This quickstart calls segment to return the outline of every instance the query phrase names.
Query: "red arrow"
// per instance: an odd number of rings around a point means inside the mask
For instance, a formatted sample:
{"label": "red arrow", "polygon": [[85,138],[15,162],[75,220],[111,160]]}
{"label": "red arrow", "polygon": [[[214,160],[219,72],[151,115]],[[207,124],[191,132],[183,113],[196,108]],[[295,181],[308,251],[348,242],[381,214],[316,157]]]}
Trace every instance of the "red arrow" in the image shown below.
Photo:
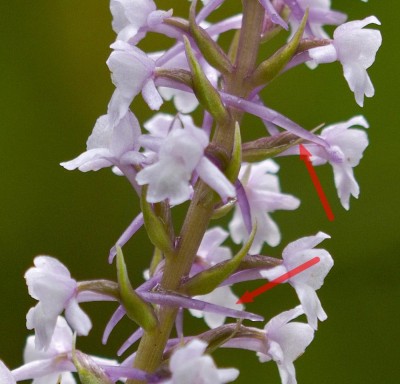
{"label": "red arrow", "polygon": [[254,297],[255,297],[274,287],[279,284],[300,273],[307,269],[316,264],[320,261],[320,257],[314,257],[306,262],[291,270],[277,278],[273,280],[258,288],[252,292],[246,291],[242,296],[236,303],[237,304],[253,302]]}
{"label": "red arrow", "polygon": [[327,216],[328,220],[333,221],[334,219],[334,215],[330,207],[329,203],[323,190],[317,175],[313,166],[310,159],[312,155],[302,144],[299,145],[300,153],[300,159],[305,162],[307,168],[318,195],[320,199]]}

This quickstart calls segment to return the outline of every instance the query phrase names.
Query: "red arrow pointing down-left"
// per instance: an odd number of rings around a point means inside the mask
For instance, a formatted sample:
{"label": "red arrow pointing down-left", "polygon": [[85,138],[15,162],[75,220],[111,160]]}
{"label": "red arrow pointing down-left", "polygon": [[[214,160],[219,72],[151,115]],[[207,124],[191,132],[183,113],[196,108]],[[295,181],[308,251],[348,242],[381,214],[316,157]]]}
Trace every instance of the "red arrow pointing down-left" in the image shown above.
{"label": "red arrow pointing down-left", "polygon": [[284,274],[262,286],[251,292],[247,291],[241,297],[236,303],[237,304],[253,302],[255,297],[274,287],[279,284],[284,282],[290,278],[302,272],[316,264],[320,261],[320,257],[315,257],[296,267]]}

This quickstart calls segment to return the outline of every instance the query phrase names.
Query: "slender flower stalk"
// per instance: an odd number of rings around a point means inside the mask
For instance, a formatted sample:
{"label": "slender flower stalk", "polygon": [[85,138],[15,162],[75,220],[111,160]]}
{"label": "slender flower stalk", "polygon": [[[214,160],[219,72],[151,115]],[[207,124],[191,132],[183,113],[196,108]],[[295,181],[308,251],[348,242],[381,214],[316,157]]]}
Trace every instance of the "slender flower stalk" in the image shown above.
{"label": "slender flower stalk", "polygon": [[[328,318],[317,295],[334,263],[328,250],[314,247],[330,236],[322,232],[293,241],[284,248],[281,258],[272,257],[283,238],[274,214],[276,210],[294,211],[301,203],[290,191],[281,192],[278,160],[281,156],[298,155],[300,143],[310,151],[313,165],[331,164],[335,183],[342,206],[348,210],[350,196],[359,197],[359,187],[352,169],[359,164],[368,143],[367,132],[353,127],[369,128],[362,115],[327,127],[320,132],[302,126],[264,104],[260,91],[292,68],[305,63],[309,66],[336,61],[342,64],[345,77],[359,105],[375,91],[366,71],[373,63],[381,42],[380,31],[363,27],[380,22],[375,16],[346,23],[346,14],[330,9],[330,1],[300,0],[242,0],[242,12],[210,24],[207,16],[234,0],[207,0],[187,2],[187,17],[176,17],[172,9],[158,9],[159,2],[151,0],[109,0],[116,39],[107,62],[115,88],[105,114],[98,119],[81,155],[60,164],[67,170],[94,171],[110,167],[114,173],[127,179],[140,205],[140,210],[109,251],[108,262],[116,268],[115,280],[76,281],[63,263],[50,256],[38,256],[25,275],[29,293],[38,303],[27,313],[27,328],[36,332],[28,338],[23,366],[10,371],[0,360],[0,383],[8,384],[32,378],[37,383],[76,383],[76,374],[82,383],[114,383],[215,384],[233,382],[240,372],[234,368],[218,368],[211,356],[219,348],[245,349],[256,352],[260,362],[275,361],[283,384],[297,384],[294,362],[310,344],[320,321]],[[264,317],[247,311],[232,289],[236,283],[265,279],[290,283],[297,295],[301,305],[270,318],[264,327],[257,325]],[[89,334],[93,323],[81,307],[88,301],[101,305],[105,301],[116,304],[101,340],[106,345],[115,327],[121,327],[124,316],[133,323],[133,332],[112,355],[119,357],[129,350],[131,354],[121,362],[114,358],[106,360],[85,353],[77,348],[77,338]],[[134,287],[122,249],[128,241],[135,242],[137,230],[145,231],[154,248],[148,256],[144,283]],[[160,110],[170,101],[177,113],[156,112],[147,122],[131,111],[131,102],[141,96],[151,110]],[[139,42],[154,38],[158,33],[175,41],[162,52],[144,52]],[[247,114],[258,117],[261,125],[266,127],[265,134],[248,142],[243,139],[251,128],[243,117]],[[197,335],[186,335],[186,310],[196,318],[203,318],[209,329]],[[261,47],[282,32],[288,41],[269,57],[260,57]],[[228,47],[219,45],[218,36],[230,30],[236,31]],[[296,275],[291,272],[312,259],[319,261]],[[185,213],[182,225],[178,226],[175,209],[179,204]],[[325,29],[325,25],[338,25],[331,40]],[[199,123],[194,111],[202,113],[203,121]],[[224,229],[220,218],[231,219]],[[303,314],[307,322],[292,321]],[[224,241],[238,244],[230,248]],[[289,98],[297,88],[293,85]]]}

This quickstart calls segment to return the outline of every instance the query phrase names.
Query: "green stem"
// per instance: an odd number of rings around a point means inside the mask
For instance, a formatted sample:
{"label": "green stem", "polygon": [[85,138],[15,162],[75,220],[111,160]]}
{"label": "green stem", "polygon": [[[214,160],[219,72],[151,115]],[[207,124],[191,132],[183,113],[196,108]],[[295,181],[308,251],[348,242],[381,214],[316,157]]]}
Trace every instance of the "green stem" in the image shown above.
{"label": "green stem", "polygon": [[259,47],[261,42],[261,36],[262,28],[265,12],[258,0],[242,0],[243,6],[243,18],[241,31],[238,45],[233,73],[226,79],[227,85],[227,92],[242,97],[246,97],[249,91],[248,80],[255,68],[258,54]]}
{"label": "green stem", "polygon": [[[208,227],[213,213],[216,200],[215,193],[204,182],[200,181],[196,184],[194,196],[187,213],[180,235],[180,239],[176,251],[173,255],[166,255],[166,261],[161,285],[164,290],[179,290],[182,278],[188,275],[200,244]],[[264,15],[264,10],[257,0],[243,0],[244,13],[243,22],[238,47],[234,73],[225,78],[226,90],[235,96],[245,97],[249,89],[245,86],[246,80],[254,70],[260,43],[260,36]],[[144,334],[139,345],[135,360],[134,367],[149,372],[154,372],[160,365],[165,347],[176,319],[177,308],[162,307],[158,308],[159,327],[155,330]],[[226,153],[231,154],[233,149],[235,126],[235,121],[241,118],[242,112],[230,110],[233,119],[217,127],[211,143],[223,149]],[[128,380],[126,384],[138,384],[142,381]]]}

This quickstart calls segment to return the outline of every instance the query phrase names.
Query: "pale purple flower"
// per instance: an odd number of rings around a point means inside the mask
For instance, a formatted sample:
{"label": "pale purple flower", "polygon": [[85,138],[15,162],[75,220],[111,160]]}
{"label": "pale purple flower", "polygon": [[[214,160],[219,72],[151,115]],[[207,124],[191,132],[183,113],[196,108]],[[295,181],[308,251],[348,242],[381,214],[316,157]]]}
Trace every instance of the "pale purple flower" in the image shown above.
{"label": "pale purple flower", "polygon": [[202,260],[210,266],[212,266],[225,260],[229,260],[232,256],[230,248],[225,246],[220,245],[229,237],[229,233],[220,227],[215,227],[206,231],[202,241],[196,254],[201,257]]}
{"label": "pale purple flower", "polygon": [[[26,343],[23,356],[25,364],[42,361],[43,371],[43,376],[41,375],[34,379],[32,384],[45,384],[56,383],[60,376],[63,384],[75,384],[76,382],[71,372],[69,371],[64,371],[62,364],[56,363],[64,361],[64,365],[73,367],[72,363],[68,364],[67,354],[72,352],[73,334],[71,329],[63,317],[58,316],[53,338],[47,350],[45,351],[40,351],[35,348],[37,336],[29,336]],[[50,364],[46,364],[45,361],[50,361]]]}
{"label": "pale purple flower", "polygon": [[[329,38],[328,34],[324,31],[323,27],[326,25],[338,25],[344,23],[348,17],[343,13],[331,10],[331,0],[296,0],[299,6],[304,12],[308,7],[309,11],[308,24],[313,37],[322,38]],[[293,35],[300,25],[301,19],[295,17],[292,14],[289,20]]]}
{"label": "pale purple flower", "polygon": [[147,25],[149,16],[156,10],[156,6],[153,0],[111,0],[110,5],[110,9],[113,17],[112,24],[113,30],[118,34],[117,39],[127,42],[131,42],[130,40],[136,37],[140,29]]}
{"label": "pale purple flower", "polygon": [[370,16],[360,21],[352,21],[341,25],[334,31],[334,38],[331,44],[325,46],[314,48],[309,50],[309,54],[312,60],[316,63],[329,63],[337,60],[341,62],[344,71],[344,75],[349,85],[350,89],[354,92],[356,101],[361,106],[363,106],[364,96],[371,97],[374,95],[374,88],[366,70],[373,64],[377,52],[382,42],[382,37],[380,31],[372,29],[362,29],[367,25],[372,23],[380,25],[380,21],[374,16]]}
{"label": "pale purple flower", "polygon": [[[181,115],[183,126],[169,131],[165,139],[160,142],[159,140],[154,140],[154,145],[159,147],[158,154],[158,161],[153,164],[147,166],[137,174],[136,179],[139,185],[149,185],[147,195],[147,200],[152,203],[168,199],[171,205],[179,204],[189,199],[192,192],[192,187],[190,183],[194,170],[201,179],[218,193],[224,200],[235,195],[235,191],[233,186],[219,169],[204,155],[204,151],[208,144],[208,137],[201,129],[197,128]],[[151,141],[147,140],[141,143],[145,147],[151,147]],[[153,146],[152,150],[157,149]]]}
{"label": "pale purple flower", "polygon": [[[300,202],[297,198],[280,192],[279,178],[276,174],[280,167],[273,161],[269,159],[262,162],[249,164],[244,162],[239,174],[239,178],[244,188],[250,208],[251,217],[252,221],[257,223],[257,231],[252,245],[250,251],[253,254],[259,252],[266,241],[271,247],[278,245],[281,239],[280,231],[276,223],[272,219],[269,214],[279,209],[291,210],[295,209],[299,206]],[[240,209],[236,206],[233,218],[228,226],[234,243],[243,243],[248,239],[249,233]]]}
{"label": "pale purple flower", "polygon": [[111,45],[114,50],[107,61],[107,65],[112,73],[112,80],[116,88],[108,106],[108,113],[114,125],[126,114],[133,99],[141,92],[144,99],[152,110],[158,110],[163,102],[154,84],[155,61],[138,48],[122,41],[118,41]]}
{"label": "pale purple flower", "polygon": [[51,342],[56,325],[58,316],[65,310],[65,315],[68,322],[77,333],[79,335],[87,335],[92,327],[91,321],[78,305],[77,296],[77,282],[71,276],[69,271],[64,265],[54,258],[47,256],[39,256],[34,259],[34,267],[30,268],[25,274],[25,278],[28,286],[29,294],[35,299],[39,301],[36,306],[30,309],[27,314],[27,329],[35,329],[36,339],[36,348],[40,350],[47,350]]}
{"label": "pale purple flower", "polygon": [[296,322],[289,322],[304,313],[302,308],[299,306],[291,310],[286,311],[271,319],[265,326],[266,338],[266,353],[257,352],[260,362],[266,362],[272,360],[276,362],[280,375],[283,384],[297,384],[295,369],[293,362],[302,354],[313,339],[314,335],[314,330],[307,324]]}
{"label": "pale purple flower", "polygon": [[[76,368],[72,360],[73,346],[73,334],[71,329],[63,317],[59,316],[57,319],[54,335],[48,348],[46,351],[39,351],[35,348],[37,335],[28,337],[24,351],[24,362],[25,364],[11,372],[12,376],[15,381],[10,381],[3,384],[13,384],[17,381],[32,380],[32,384],[56,384],[61,377],[61,382],[67,384],[75,384],[76,382],[71,372],[76,372]],[[119,366],[117,361],[83,354],[79,351],[75,351],[79,356],[92,366],[96,366],[105,373],[108,377],[145,379],[147,377],[146,373],[132,368],[128,369]],[[0,379],[3,372],[0,364]]]}
{"label": "pale purple flower", "polygon": [[165,384],[221,384],[231,382],[237,378],[239,374],[238,370],[233,368],[223,369],[218,369],[213,360],[209,355],[204,355],[207,345],[206,343],[198,339],[194,339],[184,346],[173,353],[170,360],[169,367],[172,375],[170,379],[162,382]]}
{"label": "pale purple flower", "polygon": [[295,290],[306,315],[308,322],[313,329],[317,329],[317,318],[321,321],[325,320],[327,316],[321,305],[320,301],[315,291],[323,285],[324,279],[333,265],[333,260],[330,254],[324,249],[313,248],[325,239],[330,238],[327,234],[320,232],[316,235],[302,238],[293,242],[286,246],[282,253],[283,263],[279,266],[261,272],[262,276],[271,280],[279,277],[302,264],[316,257],[320,259],[318,263],[296,275],[289,278],[287,281]]}
{"label": "pale purple flower", "polygon": [[329,162],[333,169],[335,183],[338,195],[344,208],[348,210],[350,197],[351,195],[358,199],[360,189],[358,184],[354,177],[353,168],[358,165],[368,144],[368,137],[365,131],[350,127],[358,126],[368,128],[369,126],[367,122],[363,116],[356,116],[347,121],[331,125],[322,130],[321,137],[331,146],[329,151],[324,148],[312,145],[305,145],[313,155],[311,159],[314,165],[320,165]]}
{"label": "pale purple flower", "polygon": [[145,158],[138,151],[140,146],[138,140],[141,133],[139,124],[136,118],[132,112],[128,111],[124,117],[114,126],[109,115],[103,115],[97,121],[90,136],[87,141],[87,150],[76,158],[70,161],[61,163],[62,166],[68,170],[78,169],[84,172],[91,171],[96,171],[102,168],[113,166],[119,166],[123,168],[124,165],[137,164]]}

